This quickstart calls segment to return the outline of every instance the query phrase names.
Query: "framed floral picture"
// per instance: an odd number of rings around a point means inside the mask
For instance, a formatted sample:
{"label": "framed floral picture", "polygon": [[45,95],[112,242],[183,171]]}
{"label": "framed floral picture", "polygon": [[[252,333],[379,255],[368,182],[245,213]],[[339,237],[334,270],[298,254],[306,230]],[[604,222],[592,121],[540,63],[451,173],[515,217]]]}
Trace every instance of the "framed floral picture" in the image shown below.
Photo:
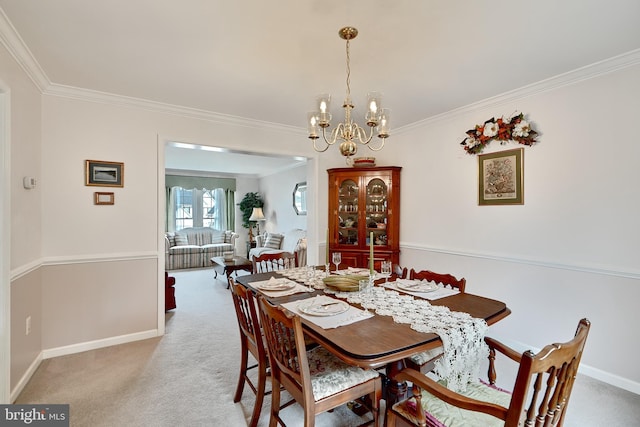
{"label": "framed floral picture", "polygon": [[124,187],[124,163],[92,160],[86,160],[85,165],[85,185],[90,186]]}
{"label": "framed floral picture", "polygon": [[479,162],[479,178],[478,195],[479,205],[524,205],[523,192],[523,148],[517,149],[497,152],[478,156]]}

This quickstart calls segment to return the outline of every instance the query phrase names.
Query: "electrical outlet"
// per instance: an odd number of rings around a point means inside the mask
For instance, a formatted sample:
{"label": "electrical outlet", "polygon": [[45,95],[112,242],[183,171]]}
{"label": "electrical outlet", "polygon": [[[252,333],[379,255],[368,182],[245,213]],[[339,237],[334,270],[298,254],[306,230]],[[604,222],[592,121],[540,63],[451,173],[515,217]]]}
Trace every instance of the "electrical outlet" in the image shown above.
{"label": "electrical outlet", "polygon": [[31,316],[28,316],[26,319],[26,325],[25,334],[28,335],[30,334],[31,330]]}

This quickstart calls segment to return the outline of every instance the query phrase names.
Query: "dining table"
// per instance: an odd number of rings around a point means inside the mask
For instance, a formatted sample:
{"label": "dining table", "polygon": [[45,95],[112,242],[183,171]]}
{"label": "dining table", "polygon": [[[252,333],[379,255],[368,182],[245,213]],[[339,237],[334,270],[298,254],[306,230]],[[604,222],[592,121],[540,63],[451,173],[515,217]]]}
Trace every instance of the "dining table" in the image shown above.
{"label": "dining table", "polygon": [[[392,380],[395,374],[405,367],[403,360],[412,355],[442,346],[443,342],[438,334],[429,332],[419,332],[413,329],[407,324],[394,321],[392,316],[374,314],[369,317],[359,321],[337,327],[325,328],[320,326],[315,322],[301,316],[305,334],[326,348],[336,356],[347,363],[364,368],[380,369],[384,367],[386,376],[384,397],[389,405],[405,397],[407,390],[406,384]],[[488,325],[492,325],[508,316],[511,312],[504,302],[466,292],[457,292],[450,295],[429,301],[431,305],[448,307],[451,311],[467,313],[474,318],[484,319]],[[262,291],[256,284],[275,279],[286,277],[281,271],[237,276],[236,281],[257,293],[261,293],[273,304],[286,306],[295,301],[305,300],[313,296],[324,295],[326,290],[300,286],[304,291],[282,296],[273,297]],[[376,280],[376,286],[385,286],[385,280]],[[392,283],[397,278],[393,274],[388,282]],[[332,294],[324,297],[334,297]]]}

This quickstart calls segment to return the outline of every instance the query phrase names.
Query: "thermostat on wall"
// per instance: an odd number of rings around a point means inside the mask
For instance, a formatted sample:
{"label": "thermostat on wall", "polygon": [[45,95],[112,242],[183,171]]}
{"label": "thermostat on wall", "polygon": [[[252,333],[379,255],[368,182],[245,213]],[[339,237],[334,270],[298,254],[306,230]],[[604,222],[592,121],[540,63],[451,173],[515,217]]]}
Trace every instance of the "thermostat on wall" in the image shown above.
{"label": "thermostat on wall", "polygon": [[36,186],[37,182],[36,178],[30,177],[24,177],[23,180],[23,185],[25,189],[34,189]]}

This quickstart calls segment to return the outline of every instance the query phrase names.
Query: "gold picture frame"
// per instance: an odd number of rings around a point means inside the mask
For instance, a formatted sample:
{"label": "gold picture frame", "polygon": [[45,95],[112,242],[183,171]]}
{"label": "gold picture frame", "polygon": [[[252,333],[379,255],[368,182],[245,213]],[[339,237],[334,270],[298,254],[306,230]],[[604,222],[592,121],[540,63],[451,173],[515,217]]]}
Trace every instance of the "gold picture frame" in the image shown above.
{"label": "gold picture frame", "polygon": [[101,161],[93,160],[85,160],[85,186],[92,186],[123,187],[124,185],[124,163],[118,162]]}
{"label": "gold picture frame", "polygon": [[94,204],[97,205],[114,205],[115,200],[113,192],[94,192]]}
{"label": "gold picture frame", "polygon": [[478,204],[482,206],[485,205],[520,205],[524,204],[523,159],[524,148],[502,151],[478,156],[479,165],[478,194]]}

